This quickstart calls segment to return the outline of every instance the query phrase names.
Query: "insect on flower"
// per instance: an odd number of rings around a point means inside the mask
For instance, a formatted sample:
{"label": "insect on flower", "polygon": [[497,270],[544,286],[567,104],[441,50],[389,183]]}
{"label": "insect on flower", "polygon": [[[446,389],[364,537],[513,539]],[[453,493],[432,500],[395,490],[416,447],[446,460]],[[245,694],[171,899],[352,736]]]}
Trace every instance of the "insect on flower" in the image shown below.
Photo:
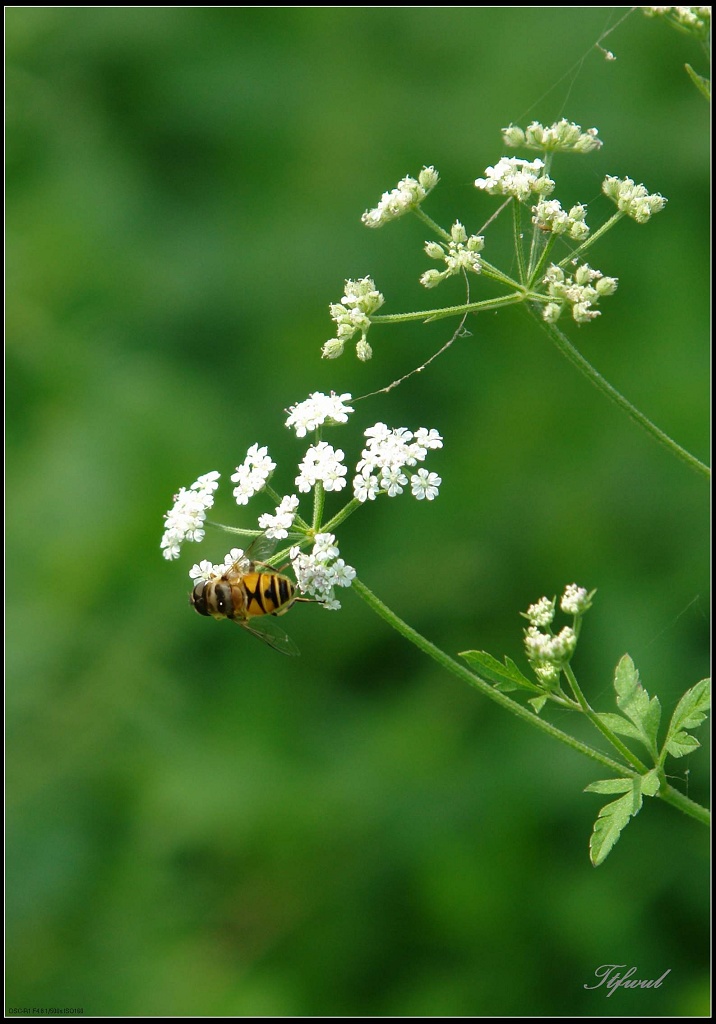
{"label": "insect on flower", "polygon": [[241,552],[235,560],[223,567],[217,566],[210,578],[198,580],[190,596],[190,603],[199,614],[219,619],[228,618],[276,650],[287,655],[299,655],[299,650],[274,617],[284,615],[295,602],[309,600],[298,596],[295,585],[291,579],[266,565],[264,560],[269,557],[275,548],[277,540],[264,534],[258,536],[245,552]]}

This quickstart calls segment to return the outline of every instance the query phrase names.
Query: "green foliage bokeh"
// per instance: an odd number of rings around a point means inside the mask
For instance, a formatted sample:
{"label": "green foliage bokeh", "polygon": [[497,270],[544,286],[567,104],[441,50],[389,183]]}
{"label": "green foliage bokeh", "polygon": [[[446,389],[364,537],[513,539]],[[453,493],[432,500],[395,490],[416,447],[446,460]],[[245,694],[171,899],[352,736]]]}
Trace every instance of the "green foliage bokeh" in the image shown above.
{"label": "green foliage bokeh", "polygon": [[[374,276],[390,313],[460,300],[459,288],[422,292],[424,228],[413,219],[370,233],[358,218],[401,178],[433,162],[442,176],[428,211],[445,225],[458,217],[474,232],[496,207],[472,182],[503,154],[499,128],[566,117],[598,130],[606,145],[593,157],[556,159],[557,196],[607,215],[598,191],[605,173],[629,176],[668,197],[668,209],[645,228],[624,222],[590,253],[590,262],[621,282],[594,325],[565,329],[608,379],[679,442],[705,460],[708,411],[708,109],[682,69],[699,58],[693,41],[635,13],[607,40],[613,63],[591,46],[603,31],[607,8],[7,8],[8,170],[8,901],[8,1007],[83,1007],[85,1015],[330,1016],[699,1016],[708,1011],[707,835],[701,826],[650,800],[601,869],[590,868],[586,846],[599,799],[582,791],[599,769],[510,719],[422,658],[347,592],[341,614],[296,607],[285,621],[303,656],[285,660],[226,623],[202,620],[187,608],[188,567],[201,557],[220,559],[227,545],[216,533],[172,564],[159,556],[162,516],[177,489],[215,468],[227,479],[251,443],[267,444],[278,465],[274,486],[288,494],[303,447],[283,426],[285,408],[317,390],[367,394],[420,364],[450,336],[450,323],[372,329],[373,362],[319,361],[345,277]],[[449,652],[478,647],[523,662],[519,610],[573,581],[599,590],[574,663],[583,687],[599,710],[613,710],[612,669],[627,650],[669,714],[682,691],[708,673],[708,489],[590,388],[515,309],[471,321],[471,335],[391,394],[360,403],[350,424],[327,437],[356,460],[366,425],[437,427],[446,446],[428,462],[444,479],[438,501],[383,500],[355,515],[340,533],[341,554],[392,609]],[[659,990],[585,991],[604,963],[634,965],[641,979],[671,972]],[[705,750],[679,764],[678,785],[704,800]],[[233,511],[226,488],[215,518],[251,527],[265,503]]]}

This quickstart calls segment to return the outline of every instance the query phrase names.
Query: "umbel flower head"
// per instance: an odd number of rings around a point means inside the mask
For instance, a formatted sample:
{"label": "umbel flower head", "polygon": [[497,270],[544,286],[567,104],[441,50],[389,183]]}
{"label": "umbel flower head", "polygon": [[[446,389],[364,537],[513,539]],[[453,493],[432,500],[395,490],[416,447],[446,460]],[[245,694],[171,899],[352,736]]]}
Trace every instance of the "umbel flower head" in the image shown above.
{"label": "umbel flower head", "polygon": [[220,475],[216,470],[199,477],[188,489],[182,488],[175,497],[173,507],[165,516],[165,531],[161,541],[161,548],[166,559],[171,560],[179,557],[181,545],[185,540],[200,541],[204,538],[205,532],[203,528],[206,516],[206,510],[212,506]]}
{"label": "umbel flower head", "polygon": [[649,17],[661,17],[668,21],[675,27],[694,35],[697,39],[705,40],[709,37],[711,17],[711,6],[705,7],[642,7],[642,12]]}
{"label": "umbel flower head", "polygon": [[614,176],[606,176],[602,185],[602,192],[615,203],[619,211],[633,219],[638,223],[646,223],[652,215],[664,209],[667,199],[659,194],[649,194],[643,184],[636,185],[631,178],[620,179]]}
{"label": "umbel flower head", "polygon": [[502,157],[494,167],[487,167],[484,177],[477,178],[474,185],[492,195],[510,196],[524,202],[532,194],[542,197],[551,194],[556,183],[544,173],[544,162],[539,159],[529,161],[518,158]]}
{"label": "umbel flower head", "polygon": [[534,120],[525,130],[513,125],[502,130],[504,144],[514,148],[520,147],[547,152],[565,152],[586,153],[598,150],[604,144],[598,138],[598,130],[594,128],[583,131],[580,125],[562,119],[547,127]]}
{"label": "umbel flower head", "polygon": [[379,203],[374,209],[365,212],[361,219],[364,225],[373,228],[379,227],[406,214],[417,208],[424,200],[437,183],[439,179],[439,173],[431,166],[422,168],[417,180],[409,176],[402,179],[394,189],[383,194]]}
{"label": "umbel flower head", "polygon": [[564,234],[576,241],[583,241],[589,233],[589,228],[586,223],[586,207],[581,204],[576,204],[567,212],[563,210],[558,200],[540,200],[537,205],[532,207],[533,214],[532,221],[538,229],[558,235]]}
{"label": "umbel flower head", "polygon": [[614,293],[618,285],[618,279],[603,276],[601,272],[592,268],[587,264],[580,265],[571,276],[566,275],[563,269],[553,264],[548,269],[543,281],[547,286],[547,294],[553,299],[543,308],[543,318],[550,323],[556,322],[565,306],[570,306],[574,321],[578,323],[586,323],[600,315],[600,311],[593,308],[600,298]]}
{"label": "umbel flower head", "polygon": [[420,277],[420,283],[427,288],[434,287],[447,278],[465,270],[477,273],[481,271],[480,253],[484,247],[484,237],[476,235],[469,236],[461,223],[457,220],[451,227],[451,241],[446,244],[433,241],[425,242],[425,252],[431,258],[444,261],[446,267],[445,271],[429,270]]}
{"label": "umbel flower head", "polygon": [[337,336],[325,343],[322,350],[323,358],[336,358],[342,354],[346,343],[360,332],[360,338],[356,346],[357,357],[363,361],[371,358],[372,352],[366,338],[371,322],[369,317],[383,305],[384,297],[376,288],[373,281],[369,276],[356,281],[352,280],[346,281],[344,294],[339,303],[330,304],[330,314],[337,326]]}

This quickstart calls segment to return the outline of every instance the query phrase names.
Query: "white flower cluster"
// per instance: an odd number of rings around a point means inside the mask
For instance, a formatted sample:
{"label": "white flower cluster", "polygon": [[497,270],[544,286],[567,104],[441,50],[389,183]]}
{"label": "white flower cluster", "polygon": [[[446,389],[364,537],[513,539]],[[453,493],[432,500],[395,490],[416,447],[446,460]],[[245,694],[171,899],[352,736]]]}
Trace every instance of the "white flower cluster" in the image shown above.
{"label": "white flower cluster", "polygon": [[442,448],[442,438],[435,429],[420,428],[413,433],[405,428],[390,429],[384,423],[378,423],[364,432],[368,442],[356,467],[357,472],[353,482],[354,496],[360,501],[374,500],[379,493],[385,493],[392,497],[401,493],[406,485],[410,482],[412,494],[419,500],[433,500],[437,495],[442,480],[436,473],[421,469],[409,478],[403,471],[406,466],[412,467],[426,458],[428,450]]}
{"label": "white flower cluster", "polygon": [[260,516],[258,522],[259,528],[263,530],[268,538],[280,540],[286,538],[292,526],[300,500],[294,495],[283,497],[280,504],[275,510],[275,514],[265,513]]}
{"label": "white flower cluster", "polygon": [[577,268],[572,276],[568,276],[561,268],[553,264],[549,267],[543,280],[547,287],[547,293],[554,300],[544,305],[543,318],[550,323],[554,323],[559,317],[565,305],[570,305],[575,323],[585,323],[600,315],[599,311],[593,308],[600,298],[614,293],[618,285],[618,279],[603,276],[601,272],[583,264]]}
{"label": "white flower cluster", "polygon": [[614,176],[606,176],[602,185],[602,192],[617,205],[618,210],[641,224],[646,223],[652,215],[663,210],[668,200],[659,194],[649,194],[643,184],[636,185],[631,178],[620,179]]}
{"label": "white flower cluster", "polygon": [[215,564],[207,560],[203,560],[192,567],[189,571],[189,577],[196,582],[203,580],[207,581],[221,577],[229,567],[235,566],[241,572],[249,572],[251,567],[251,561],[245,554],[244,549],[234,548],[226,554],[222,563]]}
{"label": "white flower cluster", "polygon": [[326,610],[340,610],[340,602],[335,598],[334,587],[349,587],[356,575],[355,569],[347,564],[342,559],[333,534],[317,534],[311,554],[302,553],[299,547],[291,547],[290,556],[298,586],[301,592],[316,598]]}
{"label": "white flower cluster", "polygon": [[231,477],[231,481],[237,484],[233,491],[236,502],[240,505],[245,505],[253,495],[263,488],[276,466],[269,456],[266,446],[259,447],[257,443],[249,448],[246,458]]}
{"label": "white flower cluster", "polygon": [[586,238],[590,230],[585,221],[586,215],[586,207],[581,204],[577,204],[568,211],[563,210],[558,200],[541,200],[532,209],[533,213],[532,222],[538,229],[558,235],[565,234],[576,241],[581,241]]}
{"label": "white flower cluster", "polygon": [[351,394],[345,393],[339,396],[332,392],[329,396],[319,392],[315,392],[302,402],[290,407],[286,426],[295,430],[296,436],[300,438],[324,424],[334,425],[347,422],[348,415],[355,410],[346,403],[351,400]]}
{"label": "white flower cluster", "polygon": [[299,474],[295,480],[296,487],[303,493],[307,493],[320,481],[326,491],[338,491],[343,489],[346,484],[347,467],[342,463],[344,452],[325,442],[310,446],[299,467]]}
{"label": "white flower cluster", "polygon": [[206,510],[212,506],[214,501],[214,491],[218,488],[219,472],[213,471],[199,477],[188,489],[182,488],[175,497],[173,507],[165,516],[165,530],[161,543],[164,558],[171,560],[179,557],[181,544],[184,540],[201,541],[205,534],[203,527],[206,515]]}
{"label": "white flower cluster", "polygon": [[554,618],[556,599],[554,598],[550,600],[546,597],[542,597],[539,601],[529,606],[526,613],[523,613],[532,626],[545,628],[550,625]]}
{"label": "white flower cluster", "polygon": [[596,591],[587,592],[586,588],[580,587],[576,584],[571,584],[566,587],[560,602],[560,607],[564,613],[575,615],[584,615],[592,606],[591,601]]}
{"label": "white flower cluster", "polygon": [[524,202],[532,193],[544,197],[552,192],[556,183],[542,172],[545,166],[542,160],[536,159],[532,162],[523,159],[503,157],[494,167],[488,167],[485,172],[486,177],[476,179],[475,184],[477,188],[485,190],[488,194],[510,196]]}
{"label": "white flower cluster", "polygon": [[422,168],[417,180],[409,176],[401,180],[393,190],[383,194],[377,207],[364,213],[361,219],[363,224],[372,228],[380,227],[390,221],[398,218],[419,206],[439,181],[439,173],[431,166]]}
{"label": "white flower cluster", "polygon": [[513,125],[502,130],[504,144],[514,148],[520,146],[535,150],[585,153],[600,149],[603,143],[598,138],[598,130],[594,127],[583,132],[580,125],[563,119],[546,127],[534,120],[525,130]]}
{"label": "white flower cluster", "polygon": [[356,345],[356,354],[363,362],[371,358],[372,351],[366,337],[371,322],[369,317],[384,304],[384,297],[376,288],[373,281],[369,276],[356,281],[350,280],[346,281],[344,294],[340,302],[329,305],[330,314],[337,326],[337,336],[324,344],[322,351],[323,358],[336,358],[342,355],[346,342],[352,339],[359,331],[361,336]]}
{"label": "white flower cluster", "polygon": [[701,39],[707,39],[710,30],[711,14],[711,7],[642,7],[642,12],[649,17],[663,17],[670,21],[674,26],[687,31]]}
{"label": "white flower cluster", "polygon": [[441,272],[431,268],[420,277],[420,283],[427,288],[435,287],[443,280],[464,270],[480,273],[481,269],[481,262],[479,254],[484,247],[484,236],[472,235],[468,237],[466,230],[460,222],[456,220],[451,229],[451,240],[447,245],[433,241],[425,242],[425,252],[430,258],[444,261],[447,269]]}

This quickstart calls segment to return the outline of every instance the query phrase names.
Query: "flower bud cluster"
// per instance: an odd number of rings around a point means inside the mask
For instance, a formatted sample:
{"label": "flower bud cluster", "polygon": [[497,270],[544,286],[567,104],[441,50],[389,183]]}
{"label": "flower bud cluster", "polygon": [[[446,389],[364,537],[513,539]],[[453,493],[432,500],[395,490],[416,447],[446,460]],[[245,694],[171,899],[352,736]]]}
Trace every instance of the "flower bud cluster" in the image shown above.
{"label": "flower bud cluster", "polygon": [[675,27],[683,30],[702,40],[707,40],[710,31],[711,11],[710,7],[642,7],[642,12],[649,17],[663,17]]}
{"label": "flower bud cluster", "polygon": [[544,173],[544,162],[538,158],[532,161],[516,158],[502,157],[494,167],[488,167],[485,172],[485,177],[477,178],[474,185],[492,195],[500,195],[514,197],[523,202],[532,194],[542,197],[551,194],[556,183]]}
{"label": "flower bud cluster", "polygon": [[337,336],[325,343],[322,350],[322,358],[336,358],[342,355],[346,342],[351,340],[358,332],[361,336],[356,346],[357,357],[364,362],[372,357],[372,351],[366,337],[370,324],[370,316],[384,304],[384,297],[376,288],[373,281],[369,276],[356,281],[347,280],[342,301],[330,305],[330,314],[337,326]]}
{"label": "flower bud cluster", "polygon": [[424,200],[440,179],[435,167],[423,167],[417,179],[408,176],[401,180],[392,191],[384,193],[377,207],[364,213],[361,218],[364,225],[373,228],[379,227],[417,208]]}
{"label": "flower bud cluster", "polygon": [[607,176],[602,185],[602,192],[615,203],[619,211],[641,224],[646,223],[652,215],[663,210],[668,200],[659,194],[649,194],[643,184],[636,185],[631,178],[620,179],[614,176]]}
{"label": "flower bud cluster", "polygon": [[593,308],[601,297],[611,295],[616,291],[618,282],[616,278],[602,276],[601,272],[584,264],[578,267],[572,276],[566,275],[563,269],[553,264],[548,269],[543,281],[547,286],[547,294],[553,299],[544,306],[543,317],[548,323],[555,323],[566,304],[571,308],[573,319],[578,323],[585,323],[600,315],[600,311]]}
{"label": "flower bud cluster", "polygon": [[433,269],[427,271],[420,277],[420,283],[427,288],[435,287],[443,280],[464,270],[480,273],[481,269],[481,262],[479,254],[484,247],[484,236],[472,235],[468,237],[466,230],[460,222],[456,220],[451,229],[451,241],[446,244],[433,241],[425,242],[425,252],[430,258],[444,261],[447,269],[441,272]]}
{"label": "flower bud cluster", "polygon": [[590,230],[585,221],[586,215],[586,207],[581,204],[575,204],[568,212],[563,210],[558,200],[541,200],[537,205],[532,207],[533,214],[532,221],[538,229],[558,235],[564,234],[576,241],[583,241],[587,236]]}
{"label": "flower bud cluster", "polygon": [[547,152],[564,152],[587,153],[600,149],[603,143],[598,138],[598,130],[594,127],[583,132],[580,125],[563,119],[546,127],[535,121],[524,130],[512,124],[503,130],[503,142],[513,148],[520,147]]}

